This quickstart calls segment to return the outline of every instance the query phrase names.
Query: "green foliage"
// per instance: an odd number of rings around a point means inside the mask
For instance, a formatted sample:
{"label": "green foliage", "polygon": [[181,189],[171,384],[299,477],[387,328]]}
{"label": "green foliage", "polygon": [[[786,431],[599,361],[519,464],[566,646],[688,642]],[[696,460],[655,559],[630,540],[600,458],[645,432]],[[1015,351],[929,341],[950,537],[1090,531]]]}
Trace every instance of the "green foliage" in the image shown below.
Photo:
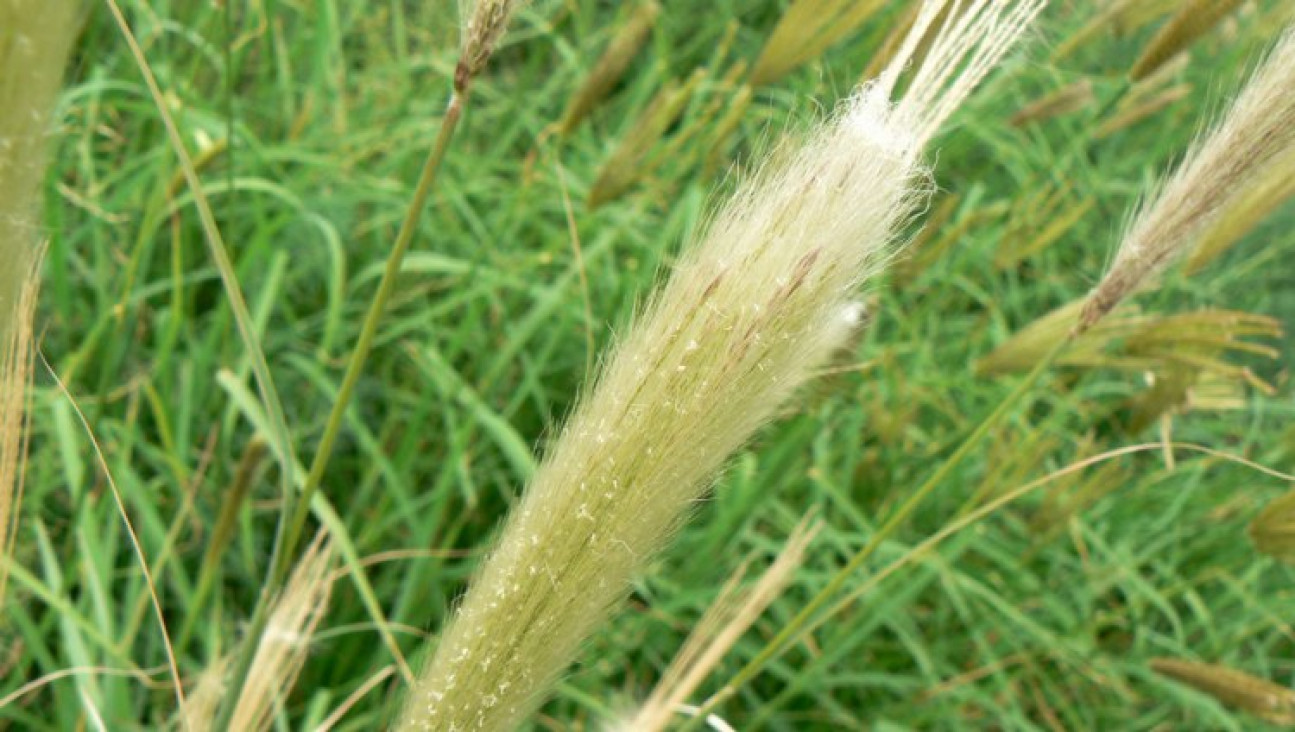
{"label": "green foliage", "polygon": [[[372,729],[386,723],[404,686],[378,622],[411,660],[438,629],[532,466],[523,447],[543,449],[577,399],[589,359],[615,339],[726,180],[705,162],[751,163],[792,120],[808,120],[852,87],[903,13],[897,1],[780,80],[749,90],[738,120],[694,98],[649,155],[651,170],[593,211],[589,189],[662,87],[704,68],[712,81],[759,57],[788,2],[663,3],[649,40],[585,121],[561,138],[549,135],[623,19],[614,4],[577,0],[522,8],[482,75],[419,227],[322,484],[318,516],[345,527],[338,579],[293,693],[277,714],[287,728],[313,728],[359,692],[335,729]],[[1036,47],[1004,63],[936,143],[939,231],[921,235],[931,255],[876,290],[870,329],[735,459],[672,546],[635,584],[628,610],[597,634],[535,724],[552,730],[600,723],[645,697],[727,577],[750,554],[772,556],[809,508],[824,522],[801,570],[701,690],[709,695],[753,657],[1017,383],[1018,376],[971,369],[1029,322],[1084,295],[1111,257],[1125,212],[1183,151],[1291,13],[1281,0],[1244,6],[1196,40],[1164,86],[1194,91],[1096,137],[1128,92],[1127,73],[1174,8],[1077,41],[1099,3],[1059,3],[1043,17]],[[1151,672],[1152,658],[1192,659],[1283,682],[1295,675],[1290,629],[1295,569],[1255,550],[1246,527],[1287,485],[1216,456],[1154,448],[1108,460],[1009,504],[893,574],[772,663],[715,711],[739,729],[978,728],[1257,729],[1257,718]],[[42,349],[88,416],[150,562],[173,637],[197,613],[177,659],[187,681],[234,652],[259,597],[281,504],[278,457],[247,458],[275,439],[251,384],[251,362],[206,249],[194,201],[137,70],[107,12],[90,13],[54,123],[61,136],[48,179],[43,227],[51,234],[41,309]],[[123,3],[197,164],[276,382],[299,454],[312,455],[441,116],[461,41],[450,3],[128,1]],[[0,641],[0,726],[35,730],[164,728],[176,719],[163,645],[137,563],[86,436],[66,400],[38,372],[28,474]],[[1263,339],[1281,354],[1229,352],[1230,363],[1276,391],[1241,386],[1226,409],[1177,408],[1138,432],[1116,415],[1148,391],[1141,371],[1070,364],[1053,372],[878,553],[858,584],[967,510],[1078,460],[1167,435],[1273,466],[1292,464],[1291,340]],[[1173,272],[1137,305],[1159,323],[1180,313],[1227,309],[1294,323],[1292,208],[1265,202],[1190,281]],[[1065,89],[1090,89],[1094,101],[1013,127],[1012,115]],[[1020,229],[1030,203],[1046,202],[1065,227]],[[660,154],[690,127],[676,154]],[[224,551],[207,559],[215,533]]]}

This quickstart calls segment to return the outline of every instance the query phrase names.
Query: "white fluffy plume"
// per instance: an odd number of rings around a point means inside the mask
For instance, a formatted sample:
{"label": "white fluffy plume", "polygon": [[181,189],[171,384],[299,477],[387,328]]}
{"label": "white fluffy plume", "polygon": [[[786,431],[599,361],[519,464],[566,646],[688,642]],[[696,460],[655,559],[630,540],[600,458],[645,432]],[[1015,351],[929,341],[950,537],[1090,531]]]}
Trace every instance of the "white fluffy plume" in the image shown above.
{"label": "white fluffy plume", "polygon": [[1026,28],[1043,0],[956,0],[902,98],[894,100],[896,85],[922,39],[947,3],[927,1],[901,53],[876,81],[864,86],[802,144],[749,180],[717,212],[666,283],[609,356],[601,377],[576,410],[507,521],[499,541],[443,635],[437,652],[406,703],[398,729],[513,730],[536,706],[586,638],[624,596],[630,578],[665,541],[723,464],[851,334],[851,320],[841,316],[856,298],[859,286],[893,255],[900,229],[927,197],[928,177],[920,155],[927,142]]}

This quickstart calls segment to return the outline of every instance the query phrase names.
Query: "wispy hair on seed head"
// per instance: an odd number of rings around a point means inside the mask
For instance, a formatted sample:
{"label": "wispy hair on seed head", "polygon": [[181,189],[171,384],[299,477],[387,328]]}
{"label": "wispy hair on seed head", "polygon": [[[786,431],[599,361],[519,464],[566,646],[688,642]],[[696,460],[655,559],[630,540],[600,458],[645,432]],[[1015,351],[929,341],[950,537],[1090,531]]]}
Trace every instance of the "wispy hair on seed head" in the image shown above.
{"label": "wispy hair on seed head", "polygon": [[1270,165],[1293,159],[1287,153],[1295,148],[1295,28],[1288,29],[1211,132],[1194,144],[1178,167],[1154,195],[1138,207],[1105,277],[1087,298],[1077,328],[1086,330],[1190,249],[1199,234],[1212,223],[1247,182]]}
{"label": "wispy hair on seed head", "polygon": [[[434,657],[407,700],[398,729],[516,729],[625,594],[631,579],[665,543],[729,457],[847,342],[857,328],[852,318],[859,287],[897,251],[903,226],[919,209],[931,189],[921,150],[1043,6],[1042,0],[955,0],[956,20],[939,33],[901,98],[895,99],[896,81],[912,56],[913,38],[878,80],[861,88],[820,128],[737,188],[685,250],[675,270],[608,356],[600,377],[572,414],[507,520],[496,545],[442,635]],[[925,4],[913,35],[921,36],[944,4],[934,0]]]}
{"label": "wispy hair on seed head", "polygon": [[454,82],[456,90],[461,93],[465,92],[473,79],[483,70],[514,13],[527,0],[460,0],[460,17],[464,18],[459,61],[455,71]]}
{"label": "wispy hair on seed head", "polygon": [[305,661],[310,641],[318,624],[327,610],[332,585],[330,572],[334,550],[322,530],[299,560],[285,588],[270,611],[270,619],[259,641],[249,676],[235,708],[229,729],[242,730],[263,730],[269,728],[276,710],[290,691]]}

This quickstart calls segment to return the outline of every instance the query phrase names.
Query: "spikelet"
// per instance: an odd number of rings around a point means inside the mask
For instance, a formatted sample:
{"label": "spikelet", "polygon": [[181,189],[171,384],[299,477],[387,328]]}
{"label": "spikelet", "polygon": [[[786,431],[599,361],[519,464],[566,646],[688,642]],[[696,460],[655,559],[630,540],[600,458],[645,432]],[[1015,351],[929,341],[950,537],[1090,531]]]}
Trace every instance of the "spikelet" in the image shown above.
{"label": "spikelet", "polygon": [[1182,6],[1184,0],[1134,0],[1130,2],[1112,3],[1120,6],[1118,11],[1110,20],[1110,24],[1116,33],[1122,36],[1128,36]]}
{"label": "spikelet", "polygon": [[744,185],[715,213],[696,244],[687,248],[673,274],[607,358],[600,378],[574,411],[506,522],[499,539],[442,635],[437,651],[405,703],[397,729],[515,730],[541,700],[587,636],[605,620],[627,591],[629,581],[663,545],[727,460],[851,335],[855,326],[857,288],[893,257],[900,229],[925,199],[929,183],[921,152],[938,128],[1011,46],[1041,7],[1041,1],[976,0],[942,31],[902,98],[893,102],[896,80],[942,3],[927,3],[895,63],[852,97],[829,123]]}
{"label": "spikelet", "polygon": [[1162,64],[1182,52],[1241,5],[1242,0],[1187,0],[1150,41],[1131,69],[1129,75],[1134,80],[1145,78]]}
{"label": "spikelet", "polygon": [[1035,124],[1078,111],[1090,106],[1095,102],[1092,80],[1086,77],[1037,99],[1027,104],[1011,116],[1008,123],[1015,127],[1022,127],[1028,124]]}
{"label": "spikelet", "polygon": [[707,155],[703,167],[703,173],[708,177],[716,171],[724,161],[729,150],[728,140],[736,131],[744,118],[753,98],[753,88],[744,84],[735,90],[724,111],[715,122],[710,135]]}
{"label": "spikelet", "polygon": [[1064,236],[1085,217],[1095,202],[1091,198],[1075,201],[1070,200],[1069,186],[1057,186],[1044,183],[1038,190],[1013,206],[1013,215],[1001,238],[994,259],[995,266],[1001,269],[1011,268],[1041,252]]}
{"label": "spikelet", "polygon": [[1185,159],[1152,200],[1141,207],[1125,235],[1105,277],[1090,294],[1081,313],[1077,329],[1085,330],[1188,250],[1200,233],[1215,220],[1234,192],[1295,146],[1295,29],[1288,29],[1273,51],[1242,90],[1216,128],[1189,151]]}
{"label": "spikelet", "polygon": [[819,56],[830,47],[843,39],[874,15],[885,5],[886,0],[795,0],[782,15],[752,68],[751,81],[752,85],[762,85],[776,80],[797,67]]}
{"label": "spikelet", "polygon": [[590,208],[596,208],[623,195],[644,175],[643,164],[648,155],[683,112],[706,74],[703,69],[697,69],[685,83],[668,82],[654,97],[601,167],[590,189],[588,204]]}
{"label": "spikelet", "polygon": [[1113,114],[1096,127],[1092,134],[1093,139],[1100,140],[1108,137],[1120,131],[1140,123],[1150,118],[1190,96],[1194,89],[1190,83],[1182,83],[1162,90],[1149,96],[1139,97],[1137,102],[1123,105],[1116,109]]}
{"label": "spikelet", "polygon": [[462,35],[460,57],[454,73],[454,88],[457,93],[465,94],[474,78],[483,70],[514,14],[526,0],[470,0],[472,7],[468,9],[463,7],[466,3],[461,0],[461,16],[467,18]]}
{"label": "spikelet", "polygon": [[[1141,315],[1131,308],[1121,310],[1075,337],[1058,360],[1061,364],[1086,368],[1106,367],[1135,372],[1151,370],[1164,372],[1179,367],[1188,367],[1237,377],[1266,391],[1267,387],[1246,372],[1227,365],[1223,357],[1230,353],[1245,353],[1268,358],[1277,358],[1275,349],[1246,339],[1253,338],[1279,338],[1282,333],[1280,322],[1267,316],[1235,311],[1209,309],[1168,315]],[[1074,301],[1043,316],[1019,331],[976,364],[977,374],[990,375],[1026,370],[1067,337],[1067,330],[1085,301]]]}
{"label": "spikelet", "polygon": [[282,593],[271,608],[269,621],[259,641],[248,678],[235,708],[229,729],[250,731],[268,729],[277,709],[290,691],[303,664],[315,629],[325,613],[331,592],[332,547],[322,531],[302,555]]}
{"label": "spikelet", "polygon": [[4,602],[9,552],[15,539],[27,444],[27,399],[33,343],[32,321],[39,289],[39,267],[43,251],[37,213],[47,156],[48,117],[61,83],[64,66],[75,31],[79,3],[72,0],[6,0],[0,3],[0,554],[0,608]]}
{"label": "spikelet", "polygon": [[1268,504],[1254,519],[1249,528],[1250,535],[1258,550],[1264,553],[1291,563],[1295,563],[1295,491],[1291,491]]}
{"label": "spikelet", "polygon": [[571,98],[557,126],[558,134],[565,135],[573,131],[606,96],[620,79],[648,38],[660,12],[660,5],[652,0],[647,0],[636,5],[627,21],[617,32],[597,61],[581,86]]}
{"label": "spikelet", "polygon": [[221,702],[226,690],[225,676],[229,669],[231,658],[225,656],[217,659],[199,674],[196,682],[189,693],[180,728],[186,732],[211,732]]}
{"label": "spikelet", "polygon": [[1150,663],[1152,669],[1156,672],[1201,691],[1230,706],[1241,709],[1269,722],[1280,725],[1295,725],[1295,690],[1226,666],[1196,662],[1173,658],[1154,658]]}
{"label": "spikelet", "polygon": [[1241,191],[1230,200],[1215,222],[1201,236],[1199,242],[1184,264],[1184,273],[1188,275],[1194,274],[1227,251],[1248,232],[1289,200],[1295,197],[1295,149],[1292,149],[1264,170]]}
{"label": "spikelet", "polygon": [[1093,132],[1094,139],[1101,139],[1147,119],[1191,94],[1192,88],[1190,84],[1180,82],[1181,72],[1190,65],[1190,56],[1184,52],[1160,65],[1156,71],[1133,83],[1120,98],[1110,113]]}
{"label": "spikelet", "polygon": [[740,589],[739,583],[745,568],[741,568],[724,586],[686,641],[647,700],[627,723],[614,725],[612,729],[627,732],[660,732],[666,729],[676,712],[714,669],[723,657],[788,585],[796,569],[802,564],[807,547],[820,527],[807,518],[796,527],[779,556],[754,586],[747,590]]}
{"label": "spikelet", "polygon": [[951,210],[945,211],[949,201],[945,201],[934,209],[921,230],[908,248],[909,256],[897,262],[891,272],[892,285],[898,289],[913,281],[942,258],[951,249],[964,239],[968,232],[1000,217],[1008,210],[1007,202],[1001,201],[975,208],[949,225]]}
{"label": "spikelet", "polygon": [[[1076,472],[1057,480],[1049,486],[1039,507],[1029,518],[1029,529],[1039,537],[1039,542],[1045,542],[1053,538],[1073,518],[1109,494],[1128,484],[1132,478],[1130,469],[1116,461],[1108,461],[1091,471],[1084,473]],[[1096,452],[1094,442],[1091,438],[1085,438],[1080,444],[1074,460],[1087,458]]]}

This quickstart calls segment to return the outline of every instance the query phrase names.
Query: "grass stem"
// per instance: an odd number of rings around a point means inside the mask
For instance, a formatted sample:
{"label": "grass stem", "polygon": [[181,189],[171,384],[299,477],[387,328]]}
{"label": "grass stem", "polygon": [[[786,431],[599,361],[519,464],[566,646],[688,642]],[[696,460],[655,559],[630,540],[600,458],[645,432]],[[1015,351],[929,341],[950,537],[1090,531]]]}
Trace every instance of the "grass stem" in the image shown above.
{"label": "grass stem", "polygon": [[248,633],[240,650],[232,681],[215,728],[224,729],[228,726],[241,691],[247,680],[260,636],[268,622],[267,606],[283,583],[292,564],[292,557],[309,514],[312,497],[319,489],[355,387],[369,355],[381,320],[395,285],[405,255],[421,219],[422,213],[463,112],[465,97],[457,92],[452,95],[431,150],[425,161],[414,194],[386,262],[383,274],[365,317],[318,447],[299,495],[294,494],[285,510],[286,526],[266,584],[250,624]]}

